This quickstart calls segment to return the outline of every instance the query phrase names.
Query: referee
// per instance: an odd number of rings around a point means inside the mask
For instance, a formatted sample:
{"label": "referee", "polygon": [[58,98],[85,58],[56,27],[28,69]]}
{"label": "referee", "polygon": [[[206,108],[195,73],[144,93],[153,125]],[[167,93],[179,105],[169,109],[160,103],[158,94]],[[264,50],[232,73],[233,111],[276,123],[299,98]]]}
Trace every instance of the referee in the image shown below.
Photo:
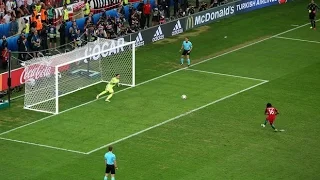
{"label": "referee", "polygon": [[185,37],[185,39],[182,44],[181,48],[179,52],[181,52],[183,50],[181,57],[181,64],[182,66],[184,62],[184,58],[188,59],[187,60],[188,66],[190,66],[190,58],[189,58],[191,51],[193,47],[191,42],[189,41],[188,37]]}
{"label": "referee", "polygon": [[314,3],[314,0],[311,0],[311,4],[310,2],[307,8],[309,13],[309,17],[311,24],[311,25],[310,29],[314,29],[315,31],[316,27],[316,23],[315,19],[316,15],[316,10],[320,9],[319,8],[318,5]]}
{"label": "referee", "polygon": [[113,154],[112,149],[113,151],[113,147],[111,146],[108,147],[109,152],[106,153],[104,157],[106,166],[106,168],[104,180],[108,180],[108,176],[110,172],[111,174],[111,180],[115,180],[115,170],[117,169],[116,158],[115,154]]}

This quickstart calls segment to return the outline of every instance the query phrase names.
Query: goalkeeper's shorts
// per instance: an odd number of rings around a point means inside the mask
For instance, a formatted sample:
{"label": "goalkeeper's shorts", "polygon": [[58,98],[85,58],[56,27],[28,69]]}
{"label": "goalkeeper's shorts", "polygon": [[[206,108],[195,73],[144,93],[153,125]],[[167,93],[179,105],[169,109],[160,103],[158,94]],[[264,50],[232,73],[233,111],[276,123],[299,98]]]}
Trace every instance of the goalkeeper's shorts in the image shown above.
{"label": "goalkeeper's shorts", "polygon": [[106,91],[110,93],[114,93],[113,87],[111,87],[107,86],[106,89]]}

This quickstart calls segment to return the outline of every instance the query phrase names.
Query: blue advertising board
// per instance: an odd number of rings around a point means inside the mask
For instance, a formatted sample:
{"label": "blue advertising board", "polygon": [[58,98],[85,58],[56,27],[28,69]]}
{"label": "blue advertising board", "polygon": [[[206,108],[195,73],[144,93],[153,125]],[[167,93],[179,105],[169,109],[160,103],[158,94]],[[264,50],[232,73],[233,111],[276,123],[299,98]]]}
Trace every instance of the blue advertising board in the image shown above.
{"label": "blue advertising board", "polygon": [[238,13],[243,13],[251,11],[258,9],[263,8],[274,5],[283,4],[284,4],[288,1],[286,0],[244,0],[240,1],[236,1],[235,4],[235,12]]}

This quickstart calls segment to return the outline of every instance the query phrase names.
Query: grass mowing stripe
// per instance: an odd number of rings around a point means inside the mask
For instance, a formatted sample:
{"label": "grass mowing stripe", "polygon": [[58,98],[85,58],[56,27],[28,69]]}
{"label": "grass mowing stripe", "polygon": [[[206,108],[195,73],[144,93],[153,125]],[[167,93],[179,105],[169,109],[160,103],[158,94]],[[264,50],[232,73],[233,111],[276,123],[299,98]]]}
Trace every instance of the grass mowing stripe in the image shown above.
{"label": "grass mowing stripe", "polygon": [[[254,45],[265,41],[270,39],[284,34],[309,25],[309,23],[307,23],[302,25],[288,30],[269,37],[252,43],[248,44],[238,48],[232,50],[213,57],[211,58],[206,59],[200,62],[194,64],[189,67],[192,67],[202,63],[215,59],[220,57],[240,50]],[[35,121],[18,127],[4,132],[2,133],[0,133],[0,136],[16,130],[33,124],[55,116],[58,115],[58,114],[54,114],[40,119]],[[136,84],[136,86],[139,86],[144,84],[158,79],[169,75],[186,69],[188,67],[185,67],[162,75],[155,78]],[[59,114],[60,114],[64,113],[77,108],[91,103],[96,101],[96,99],[85,103],[81,104],[72,108],[62,111]],[[118,93],[129,89],[133,87],[129,87],[129,88],[124,89],[117,92],[115,93]],[[102,97],[100,98],[105,98],[106,96]]]}
{"label": "grass mowing stripe", "polygon": [[197,72],[212,74],[217,75],[232,77],[244,79],[253,80],[257,81],[268,82],[268,80],[259,79],[255,78],[248,77],[235,75],[220,73],[213,72],[200,70],[188,68],[189,69],[185,69],[187,70]]}
{"label": "grass mowing stripe", "polygon": [[305,42],[314,43],[320,44],[320,42],[318,41],[305,40],[301,39],[292,38],[286,37],[278,36],[274,38],[283,39],[295,41]]}
{"label": "grass mowing stripe", "polygon": [[66,149],[52,146],[40,144],[34,143],[23,141],[17,140],[6,138],[0,137],[1,140],[3,140],[19,143],[26,144],[36,146],[48,148],[58,150],[70,152],[79,154],[83,154],[86,155],[87,153],[79,151]]}
{"label": "grass mowing stripe", "polygon": [[121,142],[130,138],[138,135],[155,128],[163,125],[170,122],[185,116],[197,111],[205,108],[211,105],[215,104],[219,102],[237,95],[243,92],[247,91],[264,84],[268,82],[266,81],[264,81],[257,84],[229,95],[221,98],[219,99],[194,109],[182,114],[155,125],[140,131],[125,137],[110,143],[95,149],[88,152],[85,154],[90,154],[100,150],[114,144]]}

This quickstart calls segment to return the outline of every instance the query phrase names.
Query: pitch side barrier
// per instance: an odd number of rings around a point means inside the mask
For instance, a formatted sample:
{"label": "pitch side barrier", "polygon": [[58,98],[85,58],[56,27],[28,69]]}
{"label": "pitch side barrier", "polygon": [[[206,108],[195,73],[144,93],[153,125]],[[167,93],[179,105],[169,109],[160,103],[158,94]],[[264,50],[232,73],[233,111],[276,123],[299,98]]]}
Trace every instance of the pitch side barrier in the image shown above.
{"label": "pitch side barrier", "polygon": [[[190,29],[196,28],[219,20],[225,18],[242,13],[244,13],[269,6],[283,4],[289,1],[285,0],[244,0],[233,2],[214,8],[209,9],[205,11],[199,12],[192,15],[171,21],[167,23],[152,27],[120,38],[118,38],[118,45],[125,42],[135,41],[136,47],[143,46],[169,37],[178,35]],[[24,83],[26,77],[24,67],[20,68],[12,71],[12,87],[18,86]],[[8,74],[3,72],[0,76],[0,91],[7,90],[7,80]],[[97,49],[107,46],[112,48],[114,45],[102,45],[102,47],[93,47]],[[86,51],[87,55],[94,52],[93,50]],[[119,52],[116,50],[115,54]]]}

